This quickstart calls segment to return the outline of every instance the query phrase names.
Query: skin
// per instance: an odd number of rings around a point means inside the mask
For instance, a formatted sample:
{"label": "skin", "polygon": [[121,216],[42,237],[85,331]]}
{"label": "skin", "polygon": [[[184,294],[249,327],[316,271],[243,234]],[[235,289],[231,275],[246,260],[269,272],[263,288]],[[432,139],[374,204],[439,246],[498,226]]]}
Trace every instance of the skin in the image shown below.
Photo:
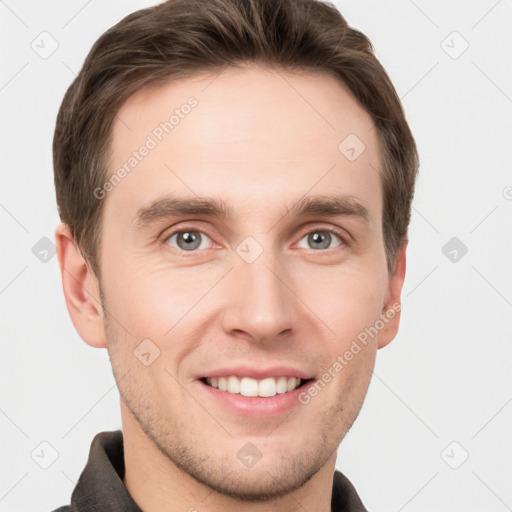
{"label": "skin", "polygon": [[[114,126],[110,173],[122,165],[159,123],[193,95],[199,103],[107,196],[102,224],[101,285],[81,257],[65,224],[60,224],[55,232],[66,304],[76,330],[88,345],[108,349],[120,393],[126,469],[125,486],[144,511],[171,510],[299,510],[329,511],[337,448],[358,414],[368,388],[377,350],[388,344],[398,332],[399,311],[308,405],[297,404],[290,412],[269,418],[233,414],[208,396],[195,377],[203,371],[238,364],[262,367],[287,363],[319,378],[350,346],[355,337],[399,301],[405,274],[405,244],[398,252],[393,273],[387,273],[382,227],[381,157],[373,121],[339,82],[326,74],[278,72],[255,66],[174,81],[156,90],[140,90],[123,105]],[[223,199],[235,216],[221,219],[198,215],[163,219],[138,231],[133,224],[138,209],[167,193]],[[301,218],[286,213],[303,195],[348,194],[369,210],[368,224],[352,216],[312,216]],[[203,231],[203,249],[186,251],[168,237],[184,227]],[[352,163],[337,149],[341,141],[353,132],[367,145],[365,151]],[[344,243],[334,235],[328,248],[314,249],[307,234],[338,228],[348,235]],[[146,367],[132,351],[147,337],[160,349],[160,356]],[[256,238],[264,252],[249,264],[235,250],[248,235]],[[240,463],[236,453],[249,441],[263,454],[250,470]]]}

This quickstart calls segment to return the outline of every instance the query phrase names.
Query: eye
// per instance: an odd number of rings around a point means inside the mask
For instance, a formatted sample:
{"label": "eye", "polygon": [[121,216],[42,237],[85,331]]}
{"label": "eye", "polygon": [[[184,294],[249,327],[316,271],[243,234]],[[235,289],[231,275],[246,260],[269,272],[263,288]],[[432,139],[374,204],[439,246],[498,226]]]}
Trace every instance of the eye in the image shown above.
{"label": "eye", "polygon": [[[343,241],[341,236],[330,230],[317,230],[310,231],[310,232],[303,237],[299,242],[299,247],[309,249],[319,250],[324,249],[328,249],[342,245]],[[335,245],[331,247],[331,243],[337,239],[339,242]],[[305,245],[301,242],[305,239],[305,243],[310,245]]]}
{"label": "eye", "polygon": [[211,242],[211,239],[204,233],[198,230],[191,229],[189,230],[176,231],[165,239],[164,242],[180,250],[187,251],[193,251],[197,249],[208,249],[207,239]]}

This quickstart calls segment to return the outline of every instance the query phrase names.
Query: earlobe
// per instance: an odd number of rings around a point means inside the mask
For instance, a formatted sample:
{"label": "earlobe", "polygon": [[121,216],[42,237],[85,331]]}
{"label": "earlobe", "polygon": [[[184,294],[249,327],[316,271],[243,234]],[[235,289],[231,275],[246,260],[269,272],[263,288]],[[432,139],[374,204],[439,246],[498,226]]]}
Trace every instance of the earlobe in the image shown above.
{"label": "earlobe", "polygon": [[389,344],[396,336],[399,327],[401,311],[401,293],[405,277],[406,265],[406,251],[408,240],[405,240],[396,255],[394,268],[392,273],[389,278],[388,288],[384,307],[382,313],[382,321],[384,325],[379,334],[378,343],[378,349],[382,348]]}
{"label": "earlobe", "polygon": [[99,289],[99,283],[97,278],[78,250],[68,225],[60,222],[55,231],[55,238],[63,290],[68,311],[74,326],[81,338],[90,346],[100,348],[107,348],[107,341],[104,326],[104,318]]}

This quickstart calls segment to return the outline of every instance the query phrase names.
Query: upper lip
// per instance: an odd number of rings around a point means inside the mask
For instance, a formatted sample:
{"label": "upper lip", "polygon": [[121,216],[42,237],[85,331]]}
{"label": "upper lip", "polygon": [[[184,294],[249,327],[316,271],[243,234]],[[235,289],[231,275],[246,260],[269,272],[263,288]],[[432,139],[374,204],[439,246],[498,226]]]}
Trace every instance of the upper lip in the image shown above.
{"label": "upper lip", "polygon": [[312,378],[311,374],[295,367],[282,365],[263,368],[264,367],[259,367],[243,365],[225,367],[207,371],[196,377],[198,379],[203,378],[235,376],[248,377],[259,380],[271,377],[297,377],[304,380]]}

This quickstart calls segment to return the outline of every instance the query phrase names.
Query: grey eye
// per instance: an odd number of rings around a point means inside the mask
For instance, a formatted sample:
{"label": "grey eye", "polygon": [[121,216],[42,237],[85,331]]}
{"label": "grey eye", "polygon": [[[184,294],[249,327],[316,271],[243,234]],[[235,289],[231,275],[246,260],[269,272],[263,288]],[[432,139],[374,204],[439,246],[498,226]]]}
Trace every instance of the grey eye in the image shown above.
{"label": "grey eye", "polygon": [[197,230],[186,230],[182,231],[177,231],[169,237],[166,242],[178,249],[185,251],[193,251],[197,249],[203,249],[208,248],[208,243],[209,237],[203,233]]}
{"label": "grey eye", "polygon": [[[340,237],[334,233],[326,230],[316,230],[318,231],[313,231],[303,237],[299,243],[299,247],[319,250],[317,249],[329,249],[334,236],[340,242],[333,247],[340,245],[342,241]],[[301,244],[303,240],[306,240],[306,246],[302,245]]]}

